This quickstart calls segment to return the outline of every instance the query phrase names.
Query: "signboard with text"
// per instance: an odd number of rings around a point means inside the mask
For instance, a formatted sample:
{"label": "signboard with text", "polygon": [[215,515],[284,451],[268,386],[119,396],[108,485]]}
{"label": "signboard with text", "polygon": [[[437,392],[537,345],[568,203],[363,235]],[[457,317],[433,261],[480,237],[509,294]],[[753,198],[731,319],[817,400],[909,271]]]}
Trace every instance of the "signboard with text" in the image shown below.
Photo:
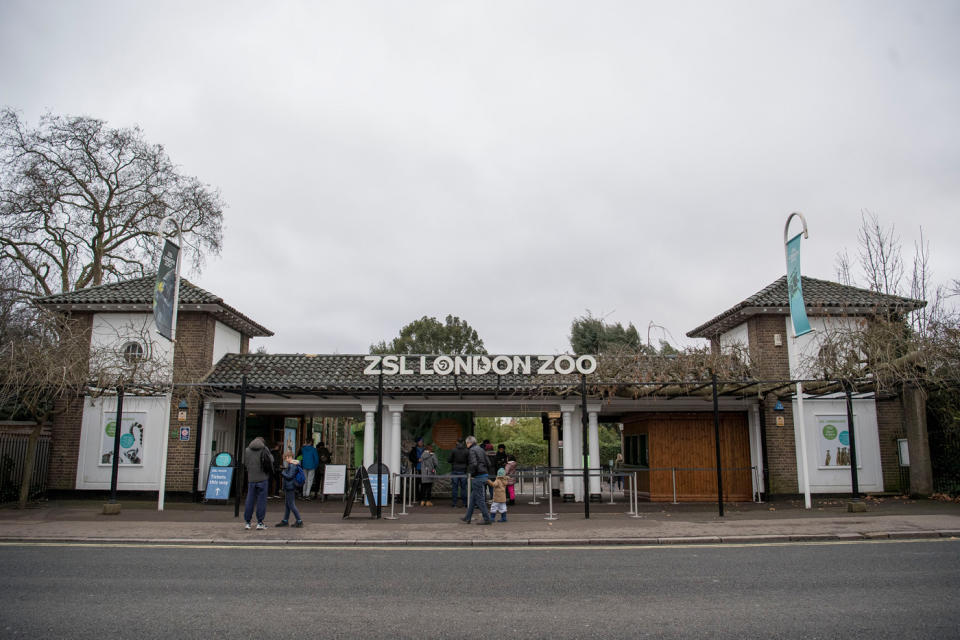
{"label": "signboard with text", "polygon": [[211,466],[208,473],[205,495],[206,500],[225,500],[229,499],[234,467],[223,467]]}

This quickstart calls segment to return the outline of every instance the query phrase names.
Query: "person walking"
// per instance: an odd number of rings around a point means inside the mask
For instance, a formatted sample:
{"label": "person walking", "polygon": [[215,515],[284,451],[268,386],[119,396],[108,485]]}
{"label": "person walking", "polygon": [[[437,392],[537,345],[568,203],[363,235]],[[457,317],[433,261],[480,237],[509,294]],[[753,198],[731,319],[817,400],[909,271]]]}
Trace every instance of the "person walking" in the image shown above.
{"label": "person walking", "polygon": [[483,449],[477,445],[477,439],[473,436],[467,436],[466,443],[468,450],[468,472],[471,476],[471,492],[469,504],[466,514],[461,520],[466,524],[470,524],[474,510],[478,509],[483,519],[480,525],[492,525],[486,502],[485,491],[486,484],[489,477],[487,463],[487,457]]}
{"label": "person walking", "polygon": [[305,440],[299,452],[300,462],[306,478],[302,490],[304,499],[309,501],[313,482],[319,462],[318,453],[311,440]]}
{"label": "person walking", "polygon": [[268,527],[263,523],[266,513],[266,507],[269,478],[273,470],[274,460],[262,437],[256,437],[244,451],[244,463],[247,475],[248,483],[244,514],[245,529],[251,529],[251,518],[256,504],[257,530],[263,530]]}
{"label": "person walking", "polygon": [[497,471],[497,477],[495,481],[487,480],[487,485],[493,488],[494,495],[490,510],[491,519],[495,522],[496,513],[501,513],[501,518],[500,522],[506,522],[507,504],[507,494],[506,490],[507,486],[507,480],[505,474],[505,469],[502,468]]}
{"label": "person walking", "polygon": [[455,449],[451,451],[448,461],[451,465],[451,492],[452,496],[451,507],[457,507],[458,496],[460,498],[462,507],[466,508],[467,504],[467,493],[466,476],[468,465],[468,452],[464,444],[463,440],[458,440]]}
{"label": "person walking", "polygon": [[419,505],[430,507],[434,506],[432,502],[432,490],[436,474],[438,461],[433,453],[431,444],[426,446],[420,459],[422,490],[422,499]]}
{"label": "person walking", "polygon": [[290,513],[292,512],[296,519],[294,527],[303,527],[303,522],[300,513],[295,504],[295,500],[298,487],[296,483],[297,469],[299,464],[292,454],[288,452],[285,459],[286,467],[282,473],[285,498],[285,509],[283,518],[275,527],[287,527]]}

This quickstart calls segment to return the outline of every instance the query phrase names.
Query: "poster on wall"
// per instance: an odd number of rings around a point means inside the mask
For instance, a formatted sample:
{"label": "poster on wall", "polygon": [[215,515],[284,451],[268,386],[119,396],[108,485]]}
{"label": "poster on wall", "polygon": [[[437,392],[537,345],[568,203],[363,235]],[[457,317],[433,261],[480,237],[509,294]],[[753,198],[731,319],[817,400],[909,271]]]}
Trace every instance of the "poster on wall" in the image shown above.
{"label": "poster on wall", "polygon": [[[124,412],[122,416],[122,423],[119,432],[119,464],[126,466],[142,466],[144,457],[144,433],[147,413],[143,412]],[[114,447],[114,437],[117,432],[116,419],[116,413],[112,411],[104,414],[102,420],[100,454],[99,466],[111,466]]]}
{"label": "poster on wall", "polygon": [[[846,415],[833,415],[831,416],[817,416],[818,442],[819,457],[817,466],[822,469],[850,469],[850,440]],[[858,443],[863,443],[857,425],[855,416],[854,421]],[[862,466],[858,460],[858,469]]]}
{"label": "poster on wall", "polygon": [[295,418],[288,418],[285,420],[284,433],[284,442],[282,455],[285,456],[288,452],[295,456],[297,449],[297,434],[298,420]]}

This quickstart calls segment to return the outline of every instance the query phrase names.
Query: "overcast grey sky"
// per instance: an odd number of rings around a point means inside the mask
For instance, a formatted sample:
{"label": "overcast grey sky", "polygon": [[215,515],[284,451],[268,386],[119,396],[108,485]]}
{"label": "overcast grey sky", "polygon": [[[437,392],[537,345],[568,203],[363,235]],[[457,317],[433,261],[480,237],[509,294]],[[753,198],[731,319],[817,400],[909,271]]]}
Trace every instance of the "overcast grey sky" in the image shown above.
{"label": "overcast grey sky", "polygon": [[896,225],[908,250],[923,228],[931,243],[936,281],[960,277],[960,178],[960,2],[249,2],[4,2],[0,3],[0,104],[16,108],[33,125],[43,112],[101,117],[114,126],[140,125],[149,141],[162,143],[183,171],[219,188],[226,201],[224,251],[194,281],[275,331],[275,338],[255,341],[273,352],[357,353],[419,316],[457,314],[475,326],[491,352],[551,353],[567,350],[570,321],[588,309],[613,321],[663,325],[681,345],[685,332],[775,280],[784,272],[782,225],[790,211],[803,211],[811,227],[803,258],[805,275],[834,279],[834,255],[854,243],[863,208]]}

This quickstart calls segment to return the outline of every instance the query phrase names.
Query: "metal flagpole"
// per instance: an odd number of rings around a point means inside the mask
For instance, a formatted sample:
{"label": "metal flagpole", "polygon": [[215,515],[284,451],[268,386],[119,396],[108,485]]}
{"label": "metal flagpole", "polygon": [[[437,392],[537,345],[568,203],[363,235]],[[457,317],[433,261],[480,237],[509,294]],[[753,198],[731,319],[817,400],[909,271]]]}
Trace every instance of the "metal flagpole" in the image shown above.
{"label": "metal flagpole", "polygon": [[161,220],[158,231],[158,236],[163,237],[163,225],[168,220],[175,225],[177,233],[177,244],[178,248],[175,273],[171,333],[170,368],[170,390],[167,395],[161,450],[161,459],[158,498],[158,511],[164,511],[166,472],[170,434],[171,407],[173,400],[172,394],[173,389],[176,341],[176,334],[179,298],[180,273],[182,256],[182,230],[179,224],[173,217],[167,216]]}
{"label": "metal flagpole", "polygon": [[[787,277],[788,295],[791,308],[791,316],[794,335],[790,343],[795,354],[799,355],[798,344],[799,336],[812,331],[806,318],[806,310],[801,295],[799,303],[801,307],[796,310],[796,316],[802,316],[802,321],[806,323],[806,331],[798,332],[794,306],[795,303],[791,291],[791,267],[794,263],[791,259],[789,244],[793,241],[788,239],[788,232],[790,223],[793,217],[798,217],[803,225],[802,235],[806,240],[809,236],[807,224],[804,215],[798,212],[793,212],[788,216],[784,230],[784,245],[787,264]],[[812,506],[809,483],[809,471],[805,419],[803,404],[803,391],[802,382],[796,384],[797,412],[793,417],[795,431],[799,436],[801,479],[802,488],[804,495],[805,508],[810,510]],[[795,265],[796,287],[800,289],[799,254],[799,240]]]}

